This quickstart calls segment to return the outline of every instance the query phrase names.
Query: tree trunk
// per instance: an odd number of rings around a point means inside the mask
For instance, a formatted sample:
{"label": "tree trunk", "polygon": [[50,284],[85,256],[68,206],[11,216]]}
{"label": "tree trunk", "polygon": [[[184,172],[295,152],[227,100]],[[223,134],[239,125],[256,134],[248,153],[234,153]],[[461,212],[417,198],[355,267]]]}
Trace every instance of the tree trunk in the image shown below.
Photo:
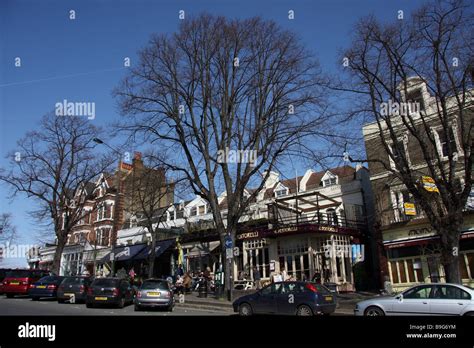
{"label": "tree trunk", "polygon": [[61,233],[58,235],[57,233],[58,244],[57,244],[53,260],[53,265],[51,269],[52,272],[58,275],[60,274],[60,266],[62,254],[67,241],[67,236],[68,234]]}
{"label": "tree trunk", "polygon": [[235,228],[228,227],[226,233],[221,233],[220,236],[222,258],[223,262],[225,263],[223,268],[224,270],[224,288],[225,292],[230,300],[231,301],[233,300],[232,296],[233,284],[234,281],[233,276],[233,264],[234,266],[233,258],[227,260],[227,253],[225,245],[225,240],[228,235],[232,238],[233,246],[235,246]]}
{"label": "tree trunk", "polygon": [[156,241],[156,235],[154,236],[152,232],[151,254],[150,252],[149,261],[149,267],[148,274],[149,278],[153,278],[154,276],[154,266],[156,254],[155,255]]}
{"label": "tree trunk", "polygon": [[450,227],[442,230],[441,233],[442,248],[441,255],[441,264],[443,265],[446,275],[446,283],[452,283],[461,284],[461,279],[459,267],[459,249],[460,229],[454,226],[450,226]]}

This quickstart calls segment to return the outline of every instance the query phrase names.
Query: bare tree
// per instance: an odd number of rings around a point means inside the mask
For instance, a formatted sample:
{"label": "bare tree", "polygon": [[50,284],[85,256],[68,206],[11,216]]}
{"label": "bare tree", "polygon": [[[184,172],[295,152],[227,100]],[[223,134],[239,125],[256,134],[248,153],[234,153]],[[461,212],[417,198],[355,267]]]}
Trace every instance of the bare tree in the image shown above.
{"label": "bare tree", "polygon": [[[0,214],[0,256],[4,252],[2,247],[6,247],[11,244],[12,241],[15,240],[16,236],[16,228],[12,223],[12,217],[10,213],[4,213]],[[0,261],[2,260],[2,257],[0,257]]]}
{"label": "bare tree", "polygon": [[[311,147],[307,137],[317,135],[322,140],[329,132],[323,91],[319,86],[322,76],[317,63],[310,53],[305,49],[296,35],[282,29],[274,23],[257,18],[234,20],[208,15],[202,15],[193,19],[185,19],[176,34],[153,36],[148,45],[140,54],[140,61],[116,91],[122,111],[129,116],[128,122],[120,128],[159,146],[160,151],[167,150],[173,155],[163,165],[182,174],[189,182],[194,192],[209,202],[222,246],[227,235],[234,240],[239,219],[259,190],[247,192],[246,187],[250,184],[259,189],[263,188],[262,171],[267,170],[265,178],[285,154],[297,155],[301,144]],[[221,189],[226,194],[228,214],[226,219],[222,218],[218,197]],[[231,289],[231,260],[225,267],[227,291]],[[219,157],[227,151],[234,151],[231,156]],[[256,159],[246,161],[235,154]]]}
{"label": "bare tree", "polygon": [[30,213],[38,222],[49,223],[54,229],[57,244],[53,262],[52,271],[59,273],[61,256],[71,230],[85,215],[91,213],[83,210],[87,197],[84,193],[86,184],[92,182],[97,176],[108,168],[113,161],[107,156],[99,156],[93,152],[95,145],[93,138],[100,136],[100,129],[89,123],[87,119],[79,117],[56,116],[52,113],[44,116],[38,126],[38,131],[28,132],[25,137],[19,140],[17,144],[17,150],[9,155],[10,165],[9,169],[2,169],[0,173],[0,180],[9,185],[12,190],[12,195],[24,194],[29,198],[35,200],[39,208]]}
{"label": "bare tree", "polygon": [[[166,221],[168,209],[174,204],[174,192],[175,182],[169,182],[166,176],[167,172],[164,167],[154,165],[156,156],[152,151],[145,159],[144,163],[140,162],[140,165],[136,165],[130,176],[126,178],[126,190],[125,195],[128,199],[126,210],[132,216],[136,216],[139,220],[139,224],[146,228],[151,237],[151,252],[149,256],[149,276],[151,279],[154,275],[154,266],[156,255],[156,245],[157,241],[164,238],[162,222]],[[164,160],[160,159],[159,164]]]}
{"label": "bare tree", "polygon": [[[353,45],[343,54],[346,76],[337,89],[350,92],[356,97],[352,104],[350,120],[377,121],[381,149],[367,149],[378,155],[371,159],[375,167],[382,168],[391,173],[389,180],[395,180],[403,184],[423,211],[432,227],[440,236],[442,246],[441,261],[446,271],[446,281],[457,283],[461,282],[458,265],[458,255],[460,234],[463,223],[463,213],[472,185],[473,151],[473,81],[471,75],[474,41],[473,14],[461,0],[429,2],[409,18],[399,19],[396,23],[383,25],[373,17],[364,18],[355,26]],[[403,148],[402,139],[405,133],[420,157],[423,165],[412,166]],[[421,176],[431,176],[440,192],[429,192],[424,187]],[[418,110],[386,112],[387,101],[400,108],[403,104]],[[439,142],[444,143],[444,155],[439,152]],[[394,165],[390,165],[387,154]],[[438,134],[432,130],[436,126]]]}

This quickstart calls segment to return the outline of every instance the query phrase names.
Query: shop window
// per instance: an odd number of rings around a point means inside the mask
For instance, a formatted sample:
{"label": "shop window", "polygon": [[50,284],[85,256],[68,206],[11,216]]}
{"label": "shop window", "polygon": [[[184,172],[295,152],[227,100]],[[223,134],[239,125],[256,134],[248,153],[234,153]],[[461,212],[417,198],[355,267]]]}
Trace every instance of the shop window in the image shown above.
{"label": "shop window", "polygon": [[469,276],[467,270],[467,266],[465,256],[464,254],[460,254],[459,257],[459,267],[461,278],[462,279],[469,279]]}
{"label": "shop window", "polygon": [[399,262],[398,263],[400,278],[400,282],[403,283],[407,283],[407,278],[405,268],[405,263],[403,260]]}
{"label": "shop window", "polygon": [[471,277],[472,278],[474,278],[474,253],[471,253],[466,255],[468,260],[468,266],[470,271]]}
{"label": "shop window", "polygon": [[413,260],[409,259],[410,260],[406,260],[407,272],[408,270],[407,274],[408,282],[416,282],[415,275],[415,271],[413,265]]}
{"label": "shop window", "polygon": [[399,283],[399,280],[397,266],[397,262],[391,261],[390,263],[391,269],[391,273],[392,281],[394,284]]}

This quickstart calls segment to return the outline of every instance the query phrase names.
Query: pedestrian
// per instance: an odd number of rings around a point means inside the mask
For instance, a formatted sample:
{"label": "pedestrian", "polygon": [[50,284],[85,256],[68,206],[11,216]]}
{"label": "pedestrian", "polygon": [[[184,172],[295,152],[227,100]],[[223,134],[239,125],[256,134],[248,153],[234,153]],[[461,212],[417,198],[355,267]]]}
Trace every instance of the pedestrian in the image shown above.
{"label": "pedestrian", "polygon": [[181,264],[179,264],[178,267],[177,271],[177,275],[182,277],[183,275],[184,277],[184,272],[183,268]]}
{"label": "pedestrian", "polygon": [[314,282],[318,284],[321,284],[321,273],[318,271],[316,271],[313,276],[312,278],[312,282]]}
{"label": "pedestrian", "polygon": [[283,268],[281,272],[282,280],[282,281],[286,281],[288,280],[288,276],[287,271]]}
{"label": "pedestrian", "polygon": [[253,270],[253,276],[256,288],[258,291],[261,287],[261,277],[260,272],[258,268],[259,267],[254,267]]}
{"label": "pedestrian", "polygon": [[191,285],[192,287],[192,282],[193,280],[191,275],[190,272],[186,272],[183,278],[183,284],[185,293],[190,293]]}
{"label": "pedestrian", "polygon": [[135,279],[136,274],[133,267],[132,267],[129,272],[129,275],[131,283],[135,282],[134,281],[134,277]]}

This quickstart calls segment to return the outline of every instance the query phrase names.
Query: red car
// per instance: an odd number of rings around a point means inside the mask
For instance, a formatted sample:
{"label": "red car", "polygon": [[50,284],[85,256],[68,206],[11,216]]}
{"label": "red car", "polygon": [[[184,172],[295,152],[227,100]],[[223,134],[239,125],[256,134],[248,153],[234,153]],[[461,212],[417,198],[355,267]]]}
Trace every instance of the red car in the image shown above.
{"label": "red car", "polygon": [[12,298],[16,295],[27,295],[30,285],[37,281],[41,278],[50,275],[50,272],[45,270],[27,269],[15,269],[8,272],[7,273],[3,281],[3,291],[8,298]]}
{"label": "red car", "polygon": [[3,281],[6,275],[12,269],[2,268],[0,270],[0,294],[1,296],[4,292],[3,291]]}

